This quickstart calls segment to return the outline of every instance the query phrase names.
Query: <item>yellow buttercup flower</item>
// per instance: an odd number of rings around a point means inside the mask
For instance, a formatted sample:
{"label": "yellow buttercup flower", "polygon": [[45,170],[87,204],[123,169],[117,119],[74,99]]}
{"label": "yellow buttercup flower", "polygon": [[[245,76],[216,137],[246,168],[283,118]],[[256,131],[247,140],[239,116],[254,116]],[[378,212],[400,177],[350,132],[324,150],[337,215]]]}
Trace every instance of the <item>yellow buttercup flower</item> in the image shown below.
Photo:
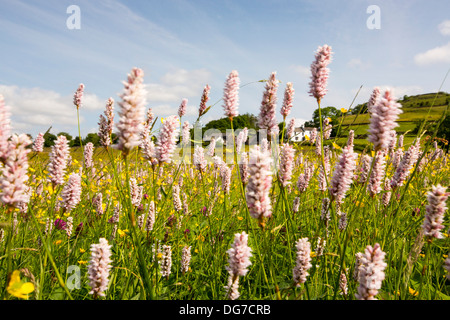
{"label": "yellow buttercup flower", "polygon": [[348,110],[344,108],[342,108],[340,109],[341,113],[345,113],[349,111]]}
{"label": "yellow buttercup flower", "polygon": [[419,293],[415,290],[410,287],[409,288],[409,293],[414,296],[418,296]]}
{"label": "yellow buttercup flower", "polygon": [[11,275],[10,280],[7,287],[7,290],[9,294],[18,298],[27,299],[28,299],[28,294],[34,291],[34,287],[33,283],[29,282],[24,283],[20,278],[20,272],[19,270],[15,270]]}
{"label": "yellow buttercup flower", "polygon": [[341,149],[341,147],[334,142],[332,142],[333,147],[336,149]]}

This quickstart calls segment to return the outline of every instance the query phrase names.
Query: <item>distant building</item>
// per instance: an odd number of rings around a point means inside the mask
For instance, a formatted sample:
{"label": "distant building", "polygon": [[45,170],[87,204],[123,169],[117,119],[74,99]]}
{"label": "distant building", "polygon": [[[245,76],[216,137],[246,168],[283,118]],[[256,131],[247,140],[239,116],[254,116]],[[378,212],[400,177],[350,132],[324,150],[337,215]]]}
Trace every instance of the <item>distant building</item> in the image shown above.
{"label": "distant building", "polygon": [[311,137],[311,131],[315,128],[311,127],[305,127],[304,125],[306,121],[300,119],[296,119],[295,123],[294,134],[290,139],[290,141],[295,142],[300,142],[305,140],[305,136]]}

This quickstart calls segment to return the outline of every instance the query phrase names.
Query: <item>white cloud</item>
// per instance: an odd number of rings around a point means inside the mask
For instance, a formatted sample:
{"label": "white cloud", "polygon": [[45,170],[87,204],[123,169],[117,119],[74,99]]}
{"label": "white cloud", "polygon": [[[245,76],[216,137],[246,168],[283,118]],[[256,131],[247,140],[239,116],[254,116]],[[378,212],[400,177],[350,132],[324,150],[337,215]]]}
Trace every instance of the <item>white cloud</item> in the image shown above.
{"label": "white cloud", "polygon": [[446,20],[439,24],[438,28],[441,34],[445,36],[446,36],[450,35],[450,20]]}
{"label": "white cloud", "polygon": [[450,63],[450,42],[445,45],[434,48],[427,51],[426,52],[417,54],[414,58],[416,64],[419,65],[426,65],[438,63]]}
{"label": "white cloud", "polygon": [[[401,86],[383,85],[379,85],[380,90],[382,93],[387,89],[391,89],[394,96],[398,99],[402,98],[405,95],[415,95],[425,93],[422,87],[418,85]],[[360,92],[358,96],[358,101],[354,104],[366,102],[368,101],[372,92],[373,88],[363,87]],[[355,94],[360,89],[353,89],[351,94]]]}
{"label": "white cloud", "polygon": [[[30,131],[36,132],[41,130],[45,130],[53,126],[52,132],[67,131],[76,127],[78,123],[72,95],[63,96],[53,91],[40,88],[23,88],[16,86],[12,86],[0,85],[0,93],[4,96],[5,104],[10,107],[11,119],[11,123],[13,130]],[[85,94],[84,96],[82,109],[91,110],[97,110],[104,107],[104,103],[95,94]],[[81,114],[80,119],[81,124],[85,119]]]}
{"label": "white cloud", "polygon": [[352,58],[347,64],[348,67],[361,70],[367,70],[370,66],[370,64],[368,63],[364,63],[361,59],[357,58]]}
{"label": "white cloud", "polygon": [[300,65],[292,65],[290,68],[297,73],[303,76],[309,76],[311,73],[311,69],[308,67],[307,67]]}
{"label": "white cloud", "polygon": [[[162,102],[166,103],[170,102],[181,103],[181,100],[185,98],[198,98],[198,102],[199,104],[204,87],[210,79],[210,72],[204,69],[189,70],[181,69],[177,69],[167,73],[161,77],[160,82],[156,83],[148,83],[145,87],[148,93],[146,97],[149,102]],[[179,104],[175,107],[178,108]]]}

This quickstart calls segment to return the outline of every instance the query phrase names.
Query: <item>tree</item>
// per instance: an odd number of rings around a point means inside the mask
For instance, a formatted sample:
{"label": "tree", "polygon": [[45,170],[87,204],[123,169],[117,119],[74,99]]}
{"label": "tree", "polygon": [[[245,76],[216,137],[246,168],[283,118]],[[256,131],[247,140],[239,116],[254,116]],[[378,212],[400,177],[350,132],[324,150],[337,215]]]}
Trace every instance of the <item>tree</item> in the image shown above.
{"label": "tree", "polygon": [[44,137],[44,147],[50,147],[54,145],[54,141],[57,139],[57,136],[49,132],[46,132],[43,137]]}
{"label": "tree", "polygon": [[[233,126],[235,130],[242,129],[246,127],[249,129],[253,129],[258,130],[257,120],[257,116],[247,113],[233,118]],[[227,117],[211,121],[206,124],[203,128],[203,133],[209,129],[215,129],[225,133],[227,129],[231,129],[230,121]]]}
{"label": "tree", "polygon": [[[332,123],[336,123],[336,121],[342,114],[342,112],[334,107],[330,106],[321,109],[322,123],[324,119],[329,118],[330,118]],[[319,128],[320,127],[319,114],[319,109],[316,109],[313,113],[313,120],[306,123],[305,122],[305,126],[310,126]]]}
{"label": "tree", "polygon": [[85,145],[89,142],[94,143],[92,144],[96,147],[100,146],[100,138],[97,133],[89,133],[83,141],[83,145]]}

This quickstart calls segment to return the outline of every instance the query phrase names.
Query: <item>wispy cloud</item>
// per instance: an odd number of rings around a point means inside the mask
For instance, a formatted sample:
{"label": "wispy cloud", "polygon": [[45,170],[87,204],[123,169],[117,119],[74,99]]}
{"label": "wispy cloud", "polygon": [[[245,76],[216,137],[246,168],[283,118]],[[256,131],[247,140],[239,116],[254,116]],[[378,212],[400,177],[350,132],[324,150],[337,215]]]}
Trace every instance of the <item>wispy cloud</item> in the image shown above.
{"label": "wispy cloud", "polygon": [[446,20],[439,24],[438,28],[441,34],[446,36],[450,35],[450,20]]}
{"label": "wispy cloud", "polygon": [[436,47],[425,52],[417,54],[414,58],[415,63],[420,66],[442,63],[450,63],[450,42],[445,45]]}
{"label": "wispy cloud", "polygon": [[[54,91],[37,88],[23,88],[16,86],[10,86],[0,85],[0,92],[4,96],[5,104],[10,108],[12,115],[11,121],[13,129],[28,132],[35,134],[39,131],[46,130],[51,126],[58,131],[72,130],[77,124],[76,108],[73,104],[73,96],[69,95],[63,96]],[[84,122],[86,119],[95,114],[104,107],[105,103],[95,95],[90,93],[85,93],[83,100],[82,113],[88,117],[80,116],[80,122]]]}

